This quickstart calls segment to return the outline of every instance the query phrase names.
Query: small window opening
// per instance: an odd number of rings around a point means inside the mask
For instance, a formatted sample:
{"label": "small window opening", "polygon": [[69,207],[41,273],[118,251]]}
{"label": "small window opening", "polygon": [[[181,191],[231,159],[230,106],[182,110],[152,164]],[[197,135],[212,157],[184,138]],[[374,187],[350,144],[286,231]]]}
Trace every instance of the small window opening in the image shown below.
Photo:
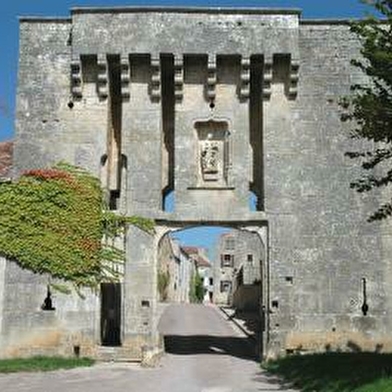
{"label": "small window opening", "polygon": [[369,307],[367,303],[367,288],[366,284],[367,284],[366,278],[362,278],[362,283],[363,299],[363,303],[361,307],[362,314],[365,316],[366,316],[369,310]]}
{"label": "small window opening", "polygon": [[293,277],[291,276],[286,276],[285,279],[287,283],[292,284],[293,284]]}
{"label": "small window opening", "polygon": [[56,309],[53,306],[51,295],[52,295],[50,290],[50,286],[48,284],[47,289],[47,294],[41,307],[42,310],[49,311],[53,311]]}
{"label": "small window opening", "polygon": [[108,158],[107,154],[103,154],[105,155],[102,155],[100,160],[100,164],[102,167],[105,166]]}
{"label": "small window opening", "polygon": [[120,192],[119,190],[112,190],[110,191],[109,202],[109,209],[112,210],[117,210],[119,206]]}
{"label": "small window opening", "polygon": [[222,281],[221,284],[220,291],[223,292],[227,292],[227,293],[231,291],[232,287],[232,285],[231,281]]}
{"label": "small window opening", "polygon": [[234,255],[232,254],[223,254],[221,257],[221,267],[233,267],[234,265]]}
{"label": "small window opening", "polygon": [[227,238],[225,241],[225,249],[228,250],[235,250],[235,239],[233,238]]}
{"label": "small window opening", "polygon": [[150,302],[147,300],[142,300],[141,302],[141,306],[144,307],[150,307]]}
{"label": "small window opening", "polygon": [[273,300],[271,304],[273,308],[278,308],[279,307],[279,303],[278,300]]}
{"label": "small window opening", "polygon": [[69,109],[73,109],[74,105],[75,104],[71,101],[69,101],[67,105]]}

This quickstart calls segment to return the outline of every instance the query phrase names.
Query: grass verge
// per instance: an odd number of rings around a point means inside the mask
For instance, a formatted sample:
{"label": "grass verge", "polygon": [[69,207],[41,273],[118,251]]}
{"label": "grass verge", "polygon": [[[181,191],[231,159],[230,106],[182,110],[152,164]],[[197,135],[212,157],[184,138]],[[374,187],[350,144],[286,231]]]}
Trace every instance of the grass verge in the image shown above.
{"label": "grass verge", "polygon": [[284,381],[304,392],[392,392],[392,354],[364,353],[332,353],[305,355],[296,355],[290,356],[266,363],[262,365],[268,372],[278,376]]}
{"label": "grass verge", "polygon": [[79,367],[85,367],[90,366],[94,364],[94,360],[87,358],[73,358],[51,357],[39,357],[25,358],[21,358],[0,360],[0,373],[27,372],[32,372],[49,371],[61,369],[69,369]]}

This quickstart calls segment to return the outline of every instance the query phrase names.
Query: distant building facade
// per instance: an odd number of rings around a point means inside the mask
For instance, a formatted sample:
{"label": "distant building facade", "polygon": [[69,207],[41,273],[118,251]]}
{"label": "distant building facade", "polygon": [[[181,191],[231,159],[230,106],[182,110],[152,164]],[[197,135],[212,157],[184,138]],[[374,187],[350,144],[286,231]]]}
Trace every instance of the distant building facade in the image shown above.
{"label": "distant building facade", "polygon": [[163,236],[163,238],[158,249],[158,292],[160,301],[169,302],[183,302],[187,303],[191,300],[189,296],[191,281],[192,277],[197,269],[197,265],[194,259],[187,254],[181,247],[176,240],[172,239],[169,235]]}
{"label": "distant building facade", "polygon": [[235,230],[220,235],[217,245],[217,258],[214,265],[214,278],[215,282],[214,295],[214,301],[218,304],[232,305],[240,309],[247,308],[257,309],[259,305],[261,292],[261,268],[262,258],[264,257],[262,245],[258,236],[247,231]]}

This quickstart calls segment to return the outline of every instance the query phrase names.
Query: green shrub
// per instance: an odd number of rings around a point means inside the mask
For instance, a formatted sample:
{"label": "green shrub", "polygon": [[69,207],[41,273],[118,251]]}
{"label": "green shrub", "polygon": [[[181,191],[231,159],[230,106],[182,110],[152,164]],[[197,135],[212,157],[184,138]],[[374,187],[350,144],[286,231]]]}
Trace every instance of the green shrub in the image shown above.
{"label": "green shrub", "polygon": [[169,271],[160,271],[162,270],[158,271],[158,291],[160,296],[160,300],[162,301],[166,301],[168,296],[168,292],[167,291],[170,281],[170,275]]}

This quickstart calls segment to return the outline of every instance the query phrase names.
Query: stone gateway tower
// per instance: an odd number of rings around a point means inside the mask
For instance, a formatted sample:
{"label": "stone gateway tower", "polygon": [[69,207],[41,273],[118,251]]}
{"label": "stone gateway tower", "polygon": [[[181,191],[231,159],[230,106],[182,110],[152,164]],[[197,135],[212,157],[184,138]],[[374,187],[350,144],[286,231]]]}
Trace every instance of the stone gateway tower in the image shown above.
{"label": "stone gateway tower", "polygon": [[[222,225],[258,234],[261,252],[260,263],[262,285],[260,307],[263,317],[262,355],[269,356],[297,351],[338,349],[392,350],[392,292],[391,231],[389,223],[365,223],[377,200],[357,195],[347,186],[357,173],[343,154],[352,147],[339,119],[338,99],[348,93],[350,85],[364,79],[350,64],[350,59],[359,55],[359,45],[345,21],[303,20],[296,9],[74,8],[69,18],[20,18],[20,48],[14,160],[15,175],[26,169],[47,166],[62,160],[81,166],[98,176],[107,191],[110,208],[122,214],[148,216],[156,221],[155,236],[131,227],[125,240],[126,260],[123,280],[117,284],[104,283],[97,294],[86,290],[86,298],[47,291],[47,278],[21,269],[16,262],[0,258],[0,356],[5,357],[38,354],[90,355],[140,359],[146,347],[159,347],[157,300],[157,251],[160,240],[168,232],[197,225]],[[174,206],[168,208],[167,196],[174,197]],[[40,305],[51,301],[50,309]]]}

